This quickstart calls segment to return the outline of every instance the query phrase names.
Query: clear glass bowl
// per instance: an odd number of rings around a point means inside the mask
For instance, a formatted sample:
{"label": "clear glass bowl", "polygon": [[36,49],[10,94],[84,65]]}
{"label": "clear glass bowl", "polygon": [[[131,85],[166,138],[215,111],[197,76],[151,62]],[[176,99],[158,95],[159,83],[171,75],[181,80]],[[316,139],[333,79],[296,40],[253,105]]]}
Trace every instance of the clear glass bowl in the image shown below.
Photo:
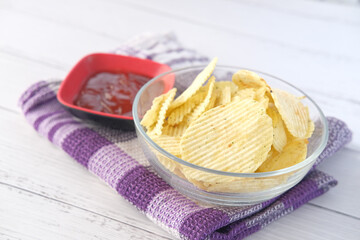
{"label": "clear glass bowl", "polygon": [[[192,199],[199,202],[216,205],[229,206],[238,206],[254,204],[271,199],[285,192],[302,180],[314,163],[316,159],[324,149],[328,139],[328,128],[326,119],[320,109],[314,101],[302,91],[290,84],[274,76],[259,71],[248,69],[255,72],[265,79],[270,86],[274,88],[278,88],[289,92],[297,96],[307,96],[302,101],[304,105],[308,106],[311,118],[315,124],[315,130],[312,136],[309,140],[307,158],[303,161],[293,166],[276,171],[259,173],[241,173],[225,172],[206,168],[195,165],[185,161],[171,154],[160,147],[147,135],[146,131],[140,124],[141,118],[150,107],[154,98],[162,94],[165,86],[167,86],[168,81],[174,81],[174,86],[178,89],[177,94],[183,92],[191,83],[195,77],[206,66],[195,66],[171,71],[160,75],[156,77],[143,86],[137,94],[133,106],[133,114],[137,135],[144,153],[146,157],[155,170],[163,179],[180,192]],[[182,173],[184,168],[191,168],[192,171],[200,171],[217,179],[216,184],[209,188],[202,183],[194,181],[190,183]],[[231,81],[232,74],[243,68],[239,67],[221,66],[217,66],[213,74],[216,78],[216,81]]]}

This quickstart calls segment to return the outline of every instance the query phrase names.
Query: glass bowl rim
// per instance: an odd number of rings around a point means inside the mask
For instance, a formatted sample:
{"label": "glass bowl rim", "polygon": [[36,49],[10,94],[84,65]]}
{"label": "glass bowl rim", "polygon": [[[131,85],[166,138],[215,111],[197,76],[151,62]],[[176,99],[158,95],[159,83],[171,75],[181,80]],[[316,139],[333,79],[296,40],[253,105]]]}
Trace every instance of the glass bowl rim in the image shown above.
{"label": "glass bowl rim", "polygon": [[196,165],[188,162],[182,159],[177,157],[166,151],[154,142],[146,133],[140,123],[138,114],[137,109],[139,102],[140,97],[145,89],[154,82],[158,79],[168,74],[179,72],[192,69],[204,68],[208,65],[198,65],[176,69],[163,73],[155,77],[150,80],[144,85],[141,88],[137,93],[133,103],[132,112],[136,130],[140,133],[149,144],[163,155],[173,160],[180,164],[202,171],[209,173],[231,177],[256,178],[269,177],[276,176],[292,172],[300,169],[306,166],[312,162],[321,154],[325,147],[327,143],[329,135],[328,124],[327,120],[325,116],[320,108],[312,98],[311,98],[304,92],[300,89],[290,83],[275,76],[258,70],[247,68],[233,66],[221,65],[217,65],[216,68],[229,68],[244,69],[252,71],[269,76],[293,88],[301,93],[314,105],[318,112],[320,117],[324,124],[324,133],[321,138],[321,142],[319,146],[311,155],[301,162],[292,166],[278,170],[274,171],[253,173],[243,173],[227,172],[208,168]]}

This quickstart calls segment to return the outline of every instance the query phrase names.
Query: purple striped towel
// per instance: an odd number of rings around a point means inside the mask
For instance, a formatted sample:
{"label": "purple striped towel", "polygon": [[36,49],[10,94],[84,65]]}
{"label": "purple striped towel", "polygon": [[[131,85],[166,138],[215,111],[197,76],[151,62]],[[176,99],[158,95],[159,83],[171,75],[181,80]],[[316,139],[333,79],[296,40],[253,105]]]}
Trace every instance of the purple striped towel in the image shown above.
{"label": "purple striped towel", "polygon": [[[20,105],[28,122],[42,135],[61,148],[77,161],[108,184],[155,223],[177,238],[184,239],[241,239],[255,232],[284,215],[293,211],[310,200],[324,193],[337,184],[336,180],[321,171],[314,169],[296,186],[278,198],[255,205],[243,207],[210,207],[202,206],[185,197],[171,187],[152,171],[142,152],[134,132],[123,132],[85,123],[75,118],[61,107],[56,98],[56,94],[60,81],[41,81],[31,86],[20,98]],[[126,43],[114,52],[121,54],[141,57],[168,64],[173,68],[188,66],[194,64],[204,64],[209,60],[191,50],[181,47],[173,34],[155,35],[148,34],[134,39]],[[351,140],[351,132],[343,122],[335,118],[328,117],[330,135],[328,145],[318,159],[316,166],[324,159],[329,157]]]}

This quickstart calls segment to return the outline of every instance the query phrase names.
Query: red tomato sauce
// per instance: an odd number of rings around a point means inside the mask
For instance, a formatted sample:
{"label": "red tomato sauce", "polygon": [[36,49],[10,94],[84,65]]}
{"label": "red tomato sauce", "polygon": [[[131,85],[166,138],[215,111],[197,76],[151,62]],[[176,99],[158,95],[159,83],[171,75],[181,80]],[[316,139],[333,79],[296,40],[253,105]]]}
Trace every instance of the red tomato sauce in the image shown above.
{"label": "red tomato sauce", "polygon": [[138,91],[150,78],[129,73],[113,73],[103,72],[97,74],[90,78],[82,88],[74,103],[77,106],[101,112],[121,115],[128,116],[132,116],[132,106],[135,96]]}

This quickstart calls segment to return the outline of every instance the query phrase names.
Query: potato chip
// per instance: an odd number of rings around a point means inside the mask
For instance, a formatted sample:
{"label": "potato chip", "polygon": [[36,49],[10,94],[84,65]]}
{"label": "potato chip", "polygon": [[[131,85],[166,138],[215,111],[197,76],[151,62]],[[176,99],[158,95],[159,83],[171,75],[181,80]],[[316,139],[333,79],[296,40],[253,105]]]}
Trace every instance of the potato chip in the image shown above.
{"label": "potato chip", "polygon": [[154,136],[152,139],[153,141],[166,151],[170,153],[175,156],[180,157],[180,142],[181,138],[177,136],[177,137],[165,135],[160,135],[162,136]]}
{"label": "potato chip", "polygon": [[164,95],[166,94],[163,94],[157,97],[153,100],[151,108],[146,112],[141,122],[141,126],[142,125],[148,129],[148,130],[152,128],[152,127],[156,122],[158,118],[159,112],[162,104],[164,100]]}
{"label": "potato chip", "polygon": [[[174,137],[163,135],[159,136],[156,136],[152,138],[154,142],[158,144],[161,148],[175,156],[180,157],[180,137]],[[160,162],[166,168],[172,172],[174,171],[178,164],[176,162],[169,158],[161,154],[154,150],[156,156]]]}
{"label": "potato chip", "polygon": [[266,88],[267,86],[266,82],[258,75],[255,73],[251,71],[245,70],[241,70],[233,74],[232,79],[232,80],[240,89],[249,88],[262,88],[262,87]]}
{"label": "potato chip", "polygon": [[226,87],[230,87],[231,91],[231,94],[234,94],[238,89],[238,87],[234,82],[230,81],[216,81],[215,84],[214,88],[218,90],[224,89]]}
{"label": "potato chip", "polygon": [[169,158],[159,153],[154,150],[156,157],[163,166],[167,169],[172,172],[174,172],[177,167],[177,166],[176,162]]}
{"label": "potato chip", "polygon": [[232,98],[236,97],[237,96],[240,98],[238,99],[243,99],[248,98],[255,99],[256,94],[254,89],[252,88],[245,88],[247,89],[242,89],[235,92],[232,96]]}
{"label": "potato chip", "polygon": [[265,95],[269,100],[269,104],[273,104],[275,106],[273,98],[271,94],[272,90],[268,91],[267,92],[266,90]]}
{"label": "potato chip", "polygon": [[174,174],[183,179],[187,179],[186,178],[182,171],[182,166],[180,164],[176,164],[176,166],[173,172]]}
{"label": "potato chip", "polygon": [[[228,104],[216,107],[207,111],[194,121],[185,132],[180,143],[182,158],[186,161],[204,167],[223,171],[245,173],[254,172],[265,160],[273,141],[273,131],[271,118],[266,113],[259,103],[251,99],[238,100]],[[188,177],[200,181],[206,182],[210,180],[206,175],[188,172],[184,168],[184,174]]]}
{"label": "potato chip", "polygon": [[205,190],[211,192],[221,192],[230,193],[234,192],[238,193],[245,192],[255,192],[257,191],[269,189],[279,185],[280,184],[286,182],[288,176],[282,175],[278,176],[262,178],[246,178],[236,179],[235,181],[229,182],[221,182],[213,184],[208,185],[210,186],[205,186]]}
{"label": "potato chip", "polygon": [[184,121],[180,123],[180,124],[172,126],[172,125],[165,124],[162,133],[165,135],[176,137],[178,136],[182,136],[185,131],[186,130],[188,126],[187,121]]}
{"label": "potato chip", "polygon": [[201,93],[206,95],[208,88],[206,84],[205,86],[203,86],[197,91],[195,95],[197,94],[201,94]]}
{"label": "potato chip", "polygon": [[310,125],[309,124],[309,120],[310,120],[308,108],[303,105],[298,98],[291,94],[285,91],[278,89],[273,89],[271,94],[274,101],[275,105],[279,112],[288,130],[294,137],[301,138],[305,138],[309,130]]}
{"label": "potato chip", "polygon": [[207,185],[206,187],[202,181],[194,180],[196,179],[186,178],[186,176],[184,175],[186,179],[194,185],[201,189],[206,190],[207,190]]}
{"label": "potato chip", "polygon": [[214,89],[210,99],[209,103],[206,108],[205,111],[206,111],[214,107],[215,107],[216,100],[217,101],[218,101],[220,94],[217,90]]}
{"label": "potato chip", "polygon": [[309,118],[308,125],[308,131],[306,135],[305,134],[305,138],[310,138],[312,135],[315,129],[315,127],[314,122],[310,119]]}
{"label": "potato chip", "polygon": [[161,108],[158,115],[158,119],[154,128],[152,131],[155,135],[160,135],[162,134],[162,130],[166,116],[166,112],[168,111],[169,104],[170,105],[174,98],[176,93],[177,88],[174,88],[172,89],[164,95],[164,100],[162,104]]}
{"label": "potato chip", "polygon": [[267,110],[267,114],[271,117],[273,126],[274,136],[273,145],[276,151],[281,152],[283,149],[287,142],[287,138],[285,126],[281,117],[279,113],[273,104],[271,104],[269,108]]}
{"label": "potato chip", "polygon": [[210,108],[209,106],[206,111],[214,107],[216,107],[220,105],[221,105],[220,102],[221,100],[222,88],[219,88],[215,89],[214,87],[212,99],[214,97],[216,98],[211,100],[214,100],[214,103],[212,107]]}
{"label": "potato chip", "polygon": [[210,173],[195,169],[195,168],[184,166],[182,166],[182,171],[187,180],[192,183],[196,186],[206,191],[208,187],[215,184],[222,183],[229,183],[234,181],[237,179],[236,177],[226,176]]}
{"label": "potato chip", "polygon": [[265,87],[261,87],[256,89],[255,90],[255,94],[254,99],[258,101],[259,101],[265,97],[267,96],[265,94],[267,90]]}
{"label": "potato chip", "polygon": [[[197,170],[197,169],[185,166],[182,166],[182,171],[188,181],[192,183],[196,186],[204,190],[209,190],[209,187],[214,185],[221,184],[225,184],[233,182],[239,179],[236,177],[227,176],[216,174],[205,172],[201,170]],[[213,191],[215,191],[214,188]]]}
{"label": "potato chip", "polygon": [[197,119],[207,108],[210,102],[212,94],[213,94],[215,78],[213,75],[209,80],[207,86],[206,84],[207,89],[207,93],[205,98],[204,101],[197,106],[196,107],[188,118],[189,122],[191,122]]}
{"label": "potato chip", "polygon": [[205,93],[198,92],[182,105],[174,109],[170,114],[168,118],[168,121],[169,125],[174,125],[178,124],[183,121],[184,117],[188,115],[195,107],[197,105],[201,102],[202,102],[206,95]]}
{"label": "potato chip", "polygon": [[297,99],[302,100],[306,98],[306,96],[301,96],[297,97]]}
{"label": "potato chip", "polygon": [[175,126],[174,125],[178,124],[183,121],[184,117],[191,112],[196,105],[197,104],[193,101],[188,101],[184,103],[184,104],[177,108],[172,111],[167,120],[169,125]]}
{"label": "potato chip", "polygon": [[263,96],[263,97],[258,100],[257,100],[266,111],[267,107],[268,109],[269,99],[267,96]]}
{"label": "potato chip", "polygon": [[258,168],[257,172],[265,172],[274,171],[292,166],[303,161],[306,157],[307,153],[307,145],[308,141],[303,139],[294,139],[286,145],[283,149],[281,153],[278,153],[274,154],[269,158]]}
{"label": "potato chip", "polygon": [[208,79],[214,70],[215,67],[218,59],[216,58],[215,57],[203,71],[199,73],[192,83],[180,96],[176,98],[172,104],[171,104],[169,109],[171,110],[181,105],[186,102],[189,98],[195,94]]}
{"label": "potato chip", "polygon": [[267,93],[267,88],[265,87],[262,87],[258,88],[246,88],[249,89],[253,89],[255,94],[254,93],[253,99],[254,99],[260,103],[263,107],[263,108],[267,109],[268,108],[269,98],[266,93]]}
{"label": "potato chip", "polygon": [[218,104],[217,106],[222,105],[223,105],[227,104],[231,102],[231,88],[228,86],[226,86],[220,90],[220,92]]}

